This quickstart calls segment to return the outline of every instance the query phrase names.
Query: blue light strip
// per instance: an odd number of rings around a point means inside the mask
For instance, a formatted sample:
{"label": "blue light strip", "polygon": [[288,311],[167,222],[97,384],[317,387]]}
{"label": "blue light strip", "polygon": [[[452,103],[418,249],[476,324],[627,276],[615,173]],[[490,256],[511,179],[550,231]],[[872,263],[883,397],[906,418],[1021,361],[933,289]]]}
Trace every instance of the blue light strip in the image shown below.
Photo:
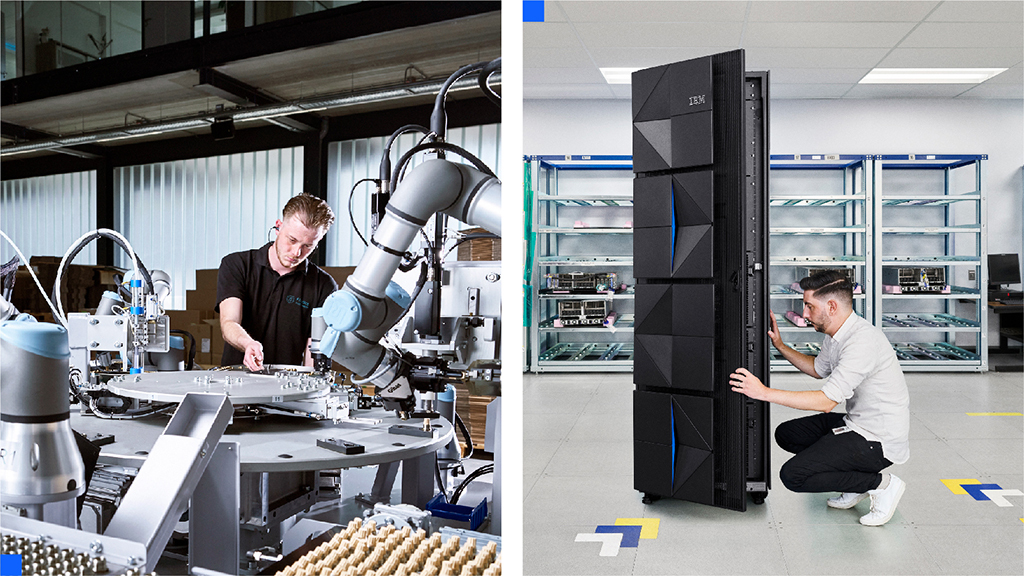
{"label": "blue light strip", "polygon": [[671,233],[670,264],[670,270],[674,270],[674,257],[675,243],[677,231],[676,215],[675,210],[675,204],[674,181],[670,181],[670,196],[671,204],[670,208],[671,216]]}
{"label": "blue light strip", "polygon": [[674,491],[675,485],[675,474],[674,476],[676,461],[676,437],[674,421],[673,401],[670,398],[669,403],[670,415],[672,444],[671,479],[671,491]]}

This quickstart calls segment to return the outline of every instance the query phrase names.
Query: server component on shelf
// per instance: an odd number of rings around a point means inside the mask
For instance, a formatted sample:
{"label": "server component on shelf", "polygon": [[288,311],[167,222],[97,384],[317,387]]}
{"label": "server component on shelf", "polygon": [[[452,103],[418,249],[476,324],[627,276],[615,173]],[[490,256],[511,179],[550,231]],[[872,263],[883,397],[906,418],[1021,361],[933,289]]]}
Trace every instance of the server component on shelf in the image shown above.
{"label": "server component on shelf", "polygon": [[769,384],[768,325],[768,73],[745,71],[743,49],[634,72],[632,79],[634,202],[635,345],[633,415],[634,488],[642,493],[645,504],[664,496],[742,511],[746,509],[748,492],[756,504],[762,504],[770,488],[770,434],[768,405],[731,392],[727,375],[741,365]]}
{"label": "server component on shelf", "polygon": [[558,319],[563,326],[599,326],[603,324],[610,312],[608,308],[608,302],[604,300],[568,300],[558,302]]}
{"label": "server component on shelf", "polygon": [[943,293],[948,291],[945,273],[945,269],[940,267],[919,268],[909,267],[884,267],[882,273],[883,286],[899,288],[897,293]]}
{"label": "server component on shelf", "polygon": [[[835,268],[830,268],[830,269],[846,275],[851,284],[855,285],[857,284],[856,275],[856,269],[852,267],[839,267]],[[796,278],[806,278],[814,273],[823,271],[822,268],[801,267],[796,269]]]}
{"label": "server component on shelf", "polygon": [[546,274],[546,284],[545,292],[574,293],[586,293],[613,292],[619,289],[618,275],[613,272],[600,272],[596,273],[584,272],[568,272]]}

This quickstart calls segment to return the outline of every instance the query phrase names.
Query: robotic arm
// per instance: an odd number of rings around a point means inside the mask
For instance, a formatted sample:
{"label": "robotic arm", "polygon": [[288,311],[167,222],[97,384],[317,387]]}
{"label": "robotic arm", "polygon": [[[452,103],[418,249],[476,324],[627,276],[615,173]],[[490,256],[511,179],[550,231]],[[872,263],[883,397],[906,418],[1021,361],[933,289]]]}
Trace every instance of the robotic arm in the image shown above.
{"label": "robotic arm", "polygon": [[441,159],[431,159],[413,168],[397,187],[386,208],[385,214],[358,266],[340,290],[328,297],[322,308],[314,310],[313,353],[331,358],[355,373],[366,375],[364,382],[373,383],[388,409],[395,410],[405,419],[415,407],[414,391],[441,392],[447,383],[462,380],[464,372],[449,369],[445,361],[435,357],[420,358],[384,347],[378,341],[399,320],[411,303],[409,295],[392,280],[404,255],[420,230],[435,213],[439,212],[501,235],[501,185],[496,177],[475,168]]}

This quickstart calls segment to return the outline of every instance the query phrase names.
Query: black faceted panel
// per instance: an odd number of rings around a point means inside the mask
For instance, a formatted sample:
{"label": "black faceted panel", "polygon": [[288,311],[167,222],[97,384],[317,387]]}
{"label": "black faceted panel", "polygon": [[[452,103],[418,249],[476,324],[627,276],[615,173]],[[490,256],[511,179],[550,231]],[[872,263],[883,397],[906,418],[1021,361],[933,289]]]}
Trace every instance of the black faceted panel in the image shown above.
{"label": "black faceted panel", "polygon": [[713,229],[711,225],[663,227],[651,228],[638,228],[634,230],[634,274],[636,278],[647,279],[680,279],[711,278],[713,274]]}
{"label": "black faceted panel", "polygon": [[673,184],[671,176],[659,176],[633,179],[633,188],[634,205],[633,212],[633,228],[669,227],[672,225],[673,209],[673,200],[672,196]]}
{"label": "black faceted panel", "polygon": [[674,473],[672,447],[668,444],[656,444],[638,441],[634,441],[633,455],[634,459],[634,489],[643,492],[659,496],[673,496],[673,485]]}
{"label": "black faceted panel", "polygon": [[669,118],[671,116],[670,93],[666,74],[670,66],[666,65],[637,71],[632,74],[632,110],[634,122]]}
{"label": "black faceted panel", "polygon": [[713,448],[714,420],[714,402],[712,398],[681,395],[670,395],[672,399],[672,418],[676,443],[681,446],[686,446],[696,449],[710,452]]}
{"label": "black faceted panel", "polygon": [[674,485],[673,498],[680,499],[708,505],[714,505],[714,459],[711,454],[692,449],[680,448],[676,456],[676,472],[674,478]]}
{"label": "black faceted panel", "polygon": [[713,460],[712,456],[714,441],[714,403],[712,398],[672,395],[675,452],[673,458],[673,497],[710,504],[713,500]]}
{"label": "black faceted panel", "polygon": [[672,423],[674,406],[670,402],[670,396],[666,394],[635,390],[633,397],[633,407],[634,425],[633,440],[638,441],[666,444],[671,444]]}
{"label": "black faceted panel", "polygon": [[714,387],[714,338],[666,335],[653,335],[634,333],[634,381],[638,386],[649,387],[666,387],[680,390],[701,391],[712,391]]}
{"label": "black faceted panel", "polygon": [[712,112],[710,111],[700,112],[671,117],[670,131],[670,155],[672,168],[682,168],[713,164],[714,136],[712,118]]}
{"label": "black faceted panel", "polygon": [[713,102],[712,73],[712,57],[706,57],[672,64],[668,66],[668,83],[670,95],[670,116],[675,116],[711,110]]}
{"label": "black faceted panel", "polygon": [[663,170],[669,168],[672,161],[671,138],[671,119],[664,119],[633,123],[633,164],[635,172],[645,172]]}
{"label": "black faceted panel", "polygon": [[705,391],[712,391],[714,387],[714,337],[706,337],[672,336],[672,387],[677,389]]}
{"label": "black faceted panel", "polygon": [[713,337],[715,333],[715,306],[714,285],[708,284],[699,285],[677,285],[672,288],[672,333],[677,335]]}
{"label": "black faceted panel", "polygon": [[713,207],[713,173],[710,169],[705,171],[681,173],[672,175],[672,195],[674,199],[676,226],[712,224],[714,216]]}
{"label": "black faceted panel", "polygon": [[635,295],[634,332],[641,334],[673,334],[673,291],[674,286],[667,284],[636,284],[635,289]]}

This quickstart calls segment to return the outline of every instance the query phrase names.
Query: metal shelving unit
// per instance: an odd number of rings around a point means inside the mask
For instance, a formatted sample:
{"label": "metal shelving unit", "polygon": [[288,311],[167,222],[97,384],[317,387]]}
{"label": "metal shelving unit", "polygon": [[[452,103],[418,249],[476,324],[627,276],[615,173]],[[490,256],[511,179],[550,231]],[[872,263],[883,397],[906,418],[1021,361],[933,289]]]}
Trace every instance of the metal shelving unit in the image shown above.
{"label": "metal shelving unit", "polygon": [[[527,361],[532,372],[579,371],[631,371],[633,355],[632,194],[632,156],[526,156],[525,160],[530,193],[533,198],[529,228],[531,249],[527,278],[529,309]],[[582,294],[539,293],[545,286],[545,274],[574,271],[591,272],[615,272],[628,289],[614,293]],[[610,326],[555,326],[559,302],[567,300],[605,300],[618,316]]]}
{"label": "metal shelving unit", "polygon": [[[904,370],[951,371],[986,371],[988,366],[987,315],[984,293],[987,280],[987,257],[986,203],[983,191],[983,165],[986,155],[880,155],[874,157],[873,181],[876,192],[874,216],[878,232],[874,239],[875,249],[874,274],[878,281],[871,291],[875,300],[875,324],[881,327],[893,344]],[[882,281],[895,268],[937,268],[942,270],[948,293],[888,293]]]}
{"label": "metal shelving unit", "polygon": [[[813,328],[796,326],[783,316],[787,309],[802,314],[802,293],[794,284],[811,269],[832,268],[854,269],[855,281],[863,287],[854,297],[854,306],[857,313],[870,320],[874,301],[866,291],[872,284],[873,190],[871,172],[871,157],[866,155],[770,155],[770,252],[771,304],[784,340],[789,345],[807,354],[817,355],[822,337]],[[794,367],[772,347],[771,352],[771,371],[796,371]]]}

